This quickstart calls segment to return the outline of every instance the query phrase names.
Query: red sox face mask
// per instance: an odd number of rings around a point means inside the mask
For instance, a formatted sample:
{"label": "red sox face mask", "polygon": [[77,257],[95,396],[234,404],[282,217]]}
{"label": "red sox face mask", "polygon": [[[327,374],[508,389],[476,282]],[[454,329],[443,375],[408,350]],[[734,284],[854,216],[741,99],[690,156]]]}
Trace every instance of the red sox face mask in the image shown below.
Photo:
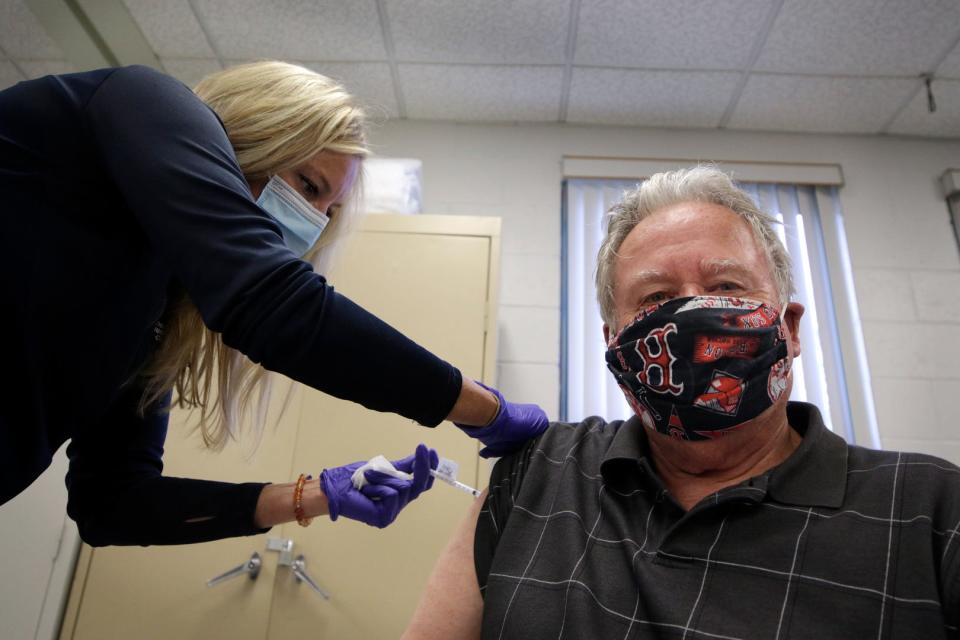
{"label": "red sox face mask", "polygon": [[781,318],[775,309],[759,301],[729,297],[701,296],[674,299],[643,310],[608,343],[606,361],[631,406],[646,427],[685,440],[702,440],[720,437],[769,408],[785,392],[790,365]]}

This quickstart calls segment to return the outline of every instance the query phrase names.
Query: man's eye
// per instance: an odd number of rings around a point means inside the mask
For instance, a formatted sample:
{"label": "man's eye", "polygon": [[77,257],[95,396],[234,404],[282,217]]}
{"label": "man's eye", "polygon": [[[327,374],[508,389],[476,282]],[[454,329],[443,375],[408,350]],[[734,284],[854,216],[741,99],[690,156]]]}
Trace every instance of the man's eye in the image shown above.
{"label": "man's eye", "polygon": [[742,289],[742,288],[739,284],[730,282],[725,282],[717,285],[715,287],[716,290],[727,291],[736,291]]}
{"label": "man's eye", "polygon": [[645,303],[652,303],[661,302],[667,300],[667,295],[663,292],[655,292],[657,293],[650,294],[644,297],[642,301]]}
{"label": "man's eye", "polygon": [[300,176],[301,186],[305,195],[309,198],[315,198],[319,193],[317,186],[310,180],[306,177],[301,174]]}

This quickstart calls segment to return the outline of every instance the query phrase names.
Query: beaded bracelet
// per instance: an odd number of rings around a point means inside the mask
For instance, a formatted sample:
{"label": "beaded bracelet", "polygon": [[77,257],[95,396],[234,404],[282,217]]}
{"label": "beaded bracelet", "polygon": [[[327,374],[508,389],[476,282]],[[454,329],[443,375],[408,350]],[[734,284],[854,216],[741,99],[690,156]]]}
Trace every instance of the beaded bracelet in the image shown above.
{"label": "beaded bracelet", "polygon": [[300,474],[295,487],[294,494],[294,512],[297,522],[301,526],[306,527],[311,524],[313,518],[306,518],[302,503],[302,497],[304,486],[306,481],[312,478],[310,475]]}

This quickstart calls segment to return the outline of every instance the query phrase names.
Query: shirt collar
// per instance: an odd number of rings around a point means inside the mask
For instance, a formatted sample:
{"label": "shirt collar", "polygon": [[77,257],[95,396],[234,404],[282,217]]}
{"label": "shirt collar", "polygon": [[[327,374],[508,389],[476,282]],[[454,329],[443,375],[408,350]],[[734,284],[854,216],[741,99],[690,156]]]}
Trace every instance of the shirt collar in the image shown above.
{"label": "shirt collar", "polygon": [[837,508],[843,504],[846,489],[848,448],[845,440],[828,430],[817,407],[809,403],[791,402],[787,406],[788,422],[804,439],[788,459],[770,471],[769,493],[772,498],[783,503],[807,506],[819,506]]}
{"label": "shirt collar", "polygon": [[[814,405],[798,402],[789,402],[787,408],[788,422],[804,439],[788,459],[764,475],[768,476],[767,490],[770,497],[778,502],[801,506],[819,506],[837,508],[842,505],[845,493],[847,469],[847,443],[825,427],[820,412]],[[601,463],[601,472],[607,482],[618,486],[628,477],[635,476],[638,468],[648,473],[653,473],[646,433],[639,419],[635,415],[621,425]]]}

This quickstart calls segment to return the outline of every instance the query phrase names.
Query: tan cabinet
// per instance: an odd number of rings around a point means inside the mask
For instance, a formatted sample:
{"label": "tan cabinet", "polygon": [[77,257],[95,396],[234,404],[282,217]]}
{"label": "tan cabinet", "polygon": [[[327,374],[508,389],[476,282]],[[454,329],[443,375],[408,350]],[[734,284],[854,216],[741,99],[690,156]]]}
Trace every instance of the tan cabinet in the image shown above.
{"label": "tan cabinet", "polygon": [[[335,523],[320,517],[307,529],[293,523],[275,528],[265,535],[176,547],[82,549],[61,635],[62,639],[146,638],[261,639],[298,638],[397,638],[405,627],[434,562],[472,498],[440,483],[402,512],[397,522],[382,531],[343,518]],[[433,352],[458,366],[465,376],[492,382],[495,369],[496,308],[499,258],[499,219],[452,216],[370,216],[366,218],[350,239],[330,280],[337,289]],[[422,441],[460,464],[460,479],[475,486],[480,482],[478,445],[447,423],[430,430],[392,414],[380,414],[299,386],[275,429],[271,426],[254,458],[239,445],[215,455],[204,451],[196,434],[190,434],[180,413],[172,416],[165,458],[166,474],[234,481],[289,481],[302,472],[316,474],[323,468],[381,454],[394,458],[408,455]],[[330,597],[328,601],[294,577],[292,568],[278,563],[282,554],[268,549],[270,539],[290,541],[293,557],[304,556],[305,570]],[[255,551],[261,558],[257,579],[240,576],[207,588],[207,579],[246,562]],[[272,407],[275,416],[283,397],[282,388]],[[372,384],[389,385],[391,380],[372,380]]]}

